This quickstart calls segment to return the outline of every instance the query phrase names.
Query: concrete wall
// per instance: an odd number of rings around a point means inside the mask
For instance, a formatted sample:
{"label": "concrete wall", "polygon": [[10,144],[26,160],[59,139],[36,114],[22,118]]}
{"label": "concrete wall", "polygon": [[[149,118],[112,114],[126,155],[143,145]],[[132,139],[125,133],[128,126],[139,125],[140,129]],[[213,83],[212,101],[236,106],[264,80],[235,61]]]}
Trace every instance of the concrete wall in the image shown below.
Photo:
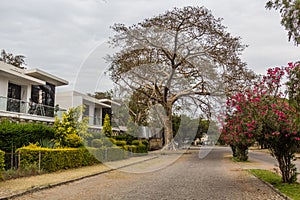
{"label": "concrete wall", "polygon": [[[7,100],[6,100],[8,88],[8,80],[7,78],[0,75],[0,110],[4,110],[2,111],[6,110],[7,104]],[[1,97],[5,97],[6,98],[1,98]]]}

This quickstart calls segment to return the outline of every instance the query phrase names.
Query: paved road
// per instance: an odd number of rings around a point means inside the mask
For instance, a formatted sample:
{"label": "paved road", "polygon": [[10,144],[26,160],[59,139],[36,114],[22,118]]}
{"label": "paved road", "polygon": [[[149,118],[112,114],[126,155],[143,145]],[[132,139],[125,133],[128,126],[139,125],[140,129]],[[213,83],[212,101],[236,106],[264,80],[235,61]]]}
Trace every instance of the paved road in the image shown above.
{"label": "paved road", "polygon": [[[160,170],[154,171],[147,173],[127,173],[119,171],[115,171],[86,179],[80,181],[46,190],[21,197],[17,199],[94,199],[104,200],[115,199],[125,200],[130,199],[170,199],[174,200],[181,199],[228,199],[232,200],[237,199],[284,199],[256,178],[241,170],[240,167],[229,159],[230,152],[228,148],[218,148],[213,149],[204,159],[199,159],[199,151],[192,150],[182,156],[174,163]],[[159,158],[134,166],[141,169],[153,165],[157,165],[162,160],[167,160],[169,155],[165,155]],[[207,150],[201,149],[202,152]]]}

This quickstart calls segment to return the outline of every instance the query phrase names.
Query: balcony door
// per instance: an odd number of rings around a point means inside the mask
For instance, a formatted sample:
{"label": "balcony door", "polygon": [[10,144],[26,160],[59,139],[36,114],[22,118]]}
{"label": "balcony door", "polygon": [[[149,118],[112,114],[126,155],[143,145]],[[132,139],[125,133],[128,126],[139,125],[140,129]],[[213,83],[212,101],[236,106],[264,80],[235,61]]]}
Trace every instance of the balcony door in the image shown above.
{"label": "balcony door", "polygon": [[20,107],[21,91],[21,87],[22,86],[18,85],[12,83],[9,83],[8,86],[8,91],[7,98],[8,96],[7,103],[7,111],[18,112],[20,112]]}

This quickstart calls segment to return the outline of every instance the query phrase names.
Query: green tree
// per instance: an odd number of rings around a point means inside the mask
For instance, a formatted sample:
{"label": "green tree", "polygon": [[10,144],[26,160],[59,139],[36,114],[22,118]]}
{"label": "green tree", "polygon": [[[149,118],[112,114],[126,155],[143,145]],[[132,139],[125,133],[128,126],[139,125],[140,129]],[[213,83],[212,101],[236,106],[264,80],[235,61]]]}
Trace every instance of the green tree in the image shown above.
{"label": "green tree", "polygon": [[25,56],[21,55],[17,55],[15,56],[11,53],[6,53],[5,49],[4,51],[3,49],[1,53],[0,61],[2,61],[8,64],[10,64],[19,68],[23,69],[25,68],[24,65],[26,65],[24,60]]}
{"label": "green tree", "polygon": [[[116,83],[124,90],[131,94],[135,92],[142,94],[151,102],[150,106],[157,105],[161,105],[164,110],[161,115],[162,120],[164,125],[166,145],[172,148],[173,134],[172,124],[173,106],[181,103],[180,99],[186,99],[198,107],[203,107],[208,106],[209,102],[205,96],[220,90],[221,80],[225,81],[229,80],[233,83],[239,83],[238,79],[245,68],[245,64],[240,60],[239,56],[245,46],[240,43],[240,38],[231,36],[226,29],[221,23],[221,19],[214,18],[210,11],[203,7],[186,7],[181,9],[175,8],[155,17],[147,19],[135,25],[127,27],[123,24],[115,24],[112,28],[116,33],[110,42],[115,46],[121,47],[121,50],[107,59],[112,63],[110,69],[112,79]],[[236,77],[231,79],[227,77]]]}
{"label": "green tree", "polygon": [[108,137],[110,137],[112,134],[112,128],[109,115],[107,114],[106,113],[104,120],[102,131],[102,133],[106,135]]}
{"label": "green tree", "polygon": [[112,99],[113,93],[113,91],[112,90],[108,90],[104,92],[96,92],[93,94],[89,94],[87,95],[95,98],[98,99]]}
{"label": "green tree", "polygon": [[271,9],[279,10],[282,18],[281,21],[281,25],[285,27],[285,28],[288,32],[288,38],[289,42],[291,39],[296,43],[294,44],[299,45],[300,41],[300,0],[271,0],[266,3],[266,8]]}
{"label": "green tree", "polygon": [[59,147],[78,147],[82,145],[83,143],[84,138],[86,138],[90,135],[87,133],[88,125],[88,119],[86,118],[82,118],[82,114],[84,109],[82,106],[80,106],[75,108],[71,108],[65,113],[64,113],[61,120],[60,121],[58,117],[55,118],[54,126],[55,132],[54,141],[56,146]]}

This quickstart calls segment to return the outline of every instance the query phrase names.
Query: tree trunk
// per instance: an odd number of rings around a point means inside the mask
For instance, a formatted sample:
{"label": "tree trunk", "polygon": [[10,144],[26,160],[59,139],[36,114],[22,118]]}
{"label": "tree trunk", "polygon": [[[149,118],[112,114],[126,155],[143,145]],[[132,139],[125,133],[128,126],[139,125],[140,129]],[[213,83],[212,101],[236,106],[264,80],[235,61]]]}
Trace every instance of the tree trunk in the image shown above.
{"label": "tree trunk", "polygon": [[173,137],[173,132],[172,115],[172,106],[168,105],[170,106],[165,106],[165,114],[163,118],[164,130],[164,137],[165,145],[163,149],[164,150],[174,150],[176,149],[174,144]]}
{"label": "tree trunk", "polygon": [[282,175],[282,179],[283,183],[292,183],[296,181],[297,177],[296,168],[292,161],[292,160],[294,156],[292,153],[286,153],[286,154],[282,152],[276,152],[276,158],[278,162],[280,170]]}

